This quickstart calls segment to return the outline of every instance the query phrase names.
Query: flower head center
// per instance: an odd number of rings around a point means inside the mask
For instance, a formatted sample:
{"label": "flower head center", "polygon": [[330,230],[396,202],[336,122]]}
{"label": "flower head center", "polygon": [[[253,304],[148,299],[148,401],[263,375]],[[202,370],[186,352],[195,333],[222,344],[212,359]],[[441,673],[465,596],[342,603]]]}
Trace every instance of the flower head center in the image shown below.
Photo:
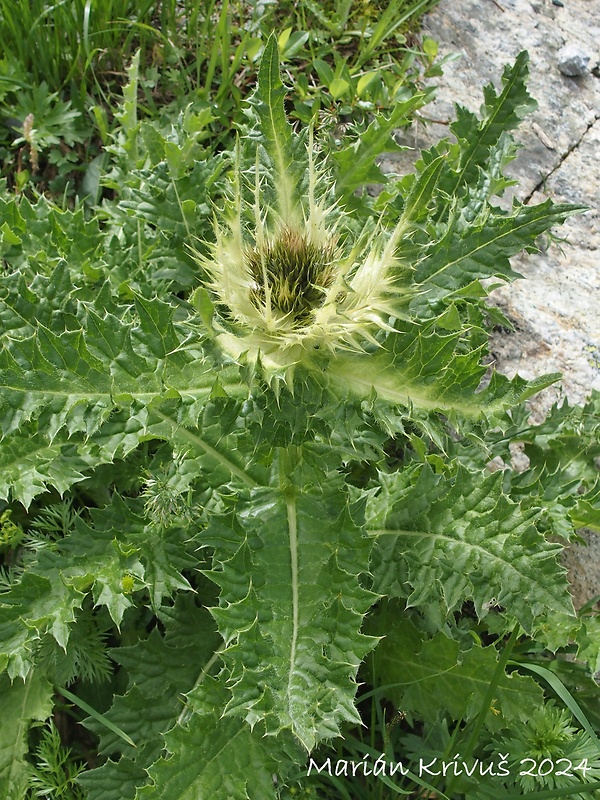
{"label": "flower head center", "polygon": [[291,319],[295,325],[304,325],[310,322],[312,311],[322,305],[325,293],[335,279],[332,263],[335,245],[317,244],[309,240],[305,234],[286,227],[274,241],[248,251],[245,255],[247,268],[253,280],[250,299],[258,310],[268,304],[271,309]]}

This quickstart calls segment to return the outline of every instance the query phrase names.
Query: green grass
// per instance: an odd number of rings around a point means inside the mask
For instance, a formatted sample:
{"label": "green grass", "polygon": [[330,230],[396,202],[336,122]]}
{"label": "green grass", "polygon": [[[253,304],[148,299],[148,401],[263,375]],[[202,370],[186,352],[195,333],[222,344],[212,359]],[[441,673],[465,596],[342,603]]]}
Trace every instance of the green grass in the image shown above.
{"label": "green grass", "polygon": [[114,117],[134,54],[139,52],[138,110],[141,117],[166,118],[192,104],[195,111],[211,115],[210,136],[212,149],[229,146],[233,134],[244,121],[243,103],[256,83],[256,70],[264,45],[272,30],[277,30],[290,92],[291,115],[305,124],[316,117],[324,124],[340,121],[365,124],[373,111],[390,109],[419,90],[420,77],[438,74],[435,43],[428,39],[421,44],[414,34],[421,15],[432,8],[438,0],[392,0],[388,3],[339,0],[322,4],[285,2],[264,5],[225,0],[141,0],[107,0],[101,3],[90,0],[0,0],[0,162],[10,187],[22,192],[32,189],[53,195],[72,195],[85,174],[88,163],[100,154],[117,122]]}
{"label": "green grass", "polygon": [[88,0],[60,0],[50,3],[39,0],[2,0],[0,7],[0,37],[6,58],[18,64],[34,84],[45,80],[52,91],[60,91],[71,84],[78,85],[80,94],[93,91],[94,85],[124,74],[124,67],[136,49],[140,48],[144,62],[169,58],[171,51],[179,47],[193,47],[196,42],[190,34],[200,15],[210,10],[212,3],[177,3],[172,0],[161,3],[155,1],[109,0],[99,3]]}
{"label": "green grass", "polygon": [[[251,64],[258,55],[261,45],[273,28],[305,31],[306,53],[314,57],[323,47],[334,48],[336,43],[352,44],[354,68],[361,67],[387,46],[398,31],[403,35],[438,0],[393,0],[383,8],[378,2],[361,3],[344,0],[328,4],[282,2],[260,8],[258,4],[209,0],[158,1],[106,0],[100,3],[89,0],[59,0],[50,3],[43,0],[0,0],[0,40],[5,73],[12,66],[19,69],[26,85],[35,85],[45,81],[51,92],[69,90],[74,104],[84,103],[87,96],[106,92],[125,78],[125,68],[136,50],[141,49],[141,64],[160,70],[177,69],[183,85],[206,92],[218,74],[227,78],[226,85],[230,88],[233,75],[244,57]],[[403,43],[402,36],[391,45],[394,51]]]}

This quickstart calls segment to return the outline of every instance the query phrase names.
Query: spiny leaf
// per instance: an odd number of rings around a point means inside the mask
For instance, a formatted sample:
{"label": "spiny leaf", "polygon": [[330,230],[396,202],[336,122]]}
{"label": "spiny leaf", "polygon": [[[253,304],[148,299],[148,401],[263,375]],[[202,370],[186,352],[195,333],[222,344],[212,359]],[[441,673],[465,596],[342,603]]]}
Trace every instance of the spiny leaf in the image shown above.
{"label": "spiny leaf", "polygon": [[366,563],[368,544],[354,521],[346,497],[334,475],[322,476],[323,485],[256,489],[248,501],[239,504],[234,514],[214,520],[198,541],[215,547],[215,568],[207,575],[222,588],[219,607],[211,609],[227,646],[222,655],[231,696],[224,713],[243,717],[252,725],[263,719],[270,734],[289,728],[309,750],[321,739],[337,735],[341,721],[357,721],[353,700],[356,687],[355,678],[359,663],[374,643],[359,632],[362,619],[375,597],[360,587],[357,576]]}
{"label": "spiny leaf", "polygon": [[0,498],[7,500],[10,494],[28,508],[33,498],[46,490],[48,486],[53,486],[62,494],[73,484],[84,479],[91,468],[111,460],[110,456],[95,458],[82,443],[78,448],[74,443],[66,444],[55,439],[52,444],[36,432],[28,433],[27,425],[18,433],[13,434],[0,446]]}
{"label": "spiny leaf", "polygon": [[509,258],[522,250],[534,246],[536,238],[542,233],[563,222],[567,217],[585,210],[584,206],[556,205],[549,200],[535,206],[516,206],[513,215],[494,214],[489,208],[481,220],[470,219],[468,206],[452,216],[444,236],[434,244],[416,266],[414,279],[427,287],[434,286],[444,294],[463,288],[476,279],[496,276],[511,280],[519,276],[510,267]]}
{"label": "spiny leaf", "polygon": [[11,678],[18,674],[24,679],[28,673],[28,658],[24,656],[28,649],[31,655],[35,648],[35,643],[46,631],[50,632],[59,645],[64,649],[67,645],[70,625],[74,622],[76,609],[80,608],[85,595],[72,585],[68,586],[62,583],[60,572],[51,566],[38,572],[28,571],[22,576],[21,581],[9,591],[0,595],[0,608],[3,618],[3,636],[0,652],[8,658],[8,670]]}
{"label": "spiny leaf", "polygon": [[[463,332],[442,332],[422,328],[389,336],[384,347],[366,357],[354,354],[341,354],[330,364],[329,371],[332,389],[365,398],[376,395],[379,400],[393,405],[411,407],[428,412],[438,411],[452,418],[454,423],[466,418],[493,417],[560,378],[556,373],[528,383],[518,376],[510,380],[495,372],[486,388],[477,390],[488,368],[481,364],[482,346],[473,347]],[[470,346],[464,347],[465,339]]]}
{"label": "spiny leaf", "polygon": [[110,504],[103,509],[92,511],[92,525],[85,524],[82,520],[78,520],[76,533],[66,537],[60,547],[67,563],[84,567],[86,550],[90,550],[88,538],[96,542],[104,541],[104,561],[100,555],[94,574],[94,599],[107,605],[115,622],[119,625],[122,615],[121,605],[127,606],[131,603],[123,587],[123,577],[130,574],[147,587],[150,597],[150,603],[156,610],[160,607],[165,596],[171,596],[176,590],[190,591],[190,584],[182,575],[183,571],[196,565],[195,559],[187,552],[185,531],[178,527],[159,529],[144,519],[141,500],[124,500],[114,493]]}
{"label": "spiny leaf", "polygon": [[[91,717],[83,723],[100,737],[99,752],[108,754],[123,753],[119,762],[109,761],[101,767],[87,772],[84,783],[89,793],[89,800],[118,800],[135,795],[135,787],[140,787],[149,781],[146,770],[159,759],[164,746],[163,733],[175,725],[182,712],[182,693],[188,692],[195,684],[219,643],[214,623],[204,608],[199,608],[192,595],[178,595],[174,605],[161,610],[158,615],[165,629],[163,636],[155,628],[148,637],[131,646],[114,648],[111,655],[125,670],[127,677],[127,691],[122,695],[116,695],[112,706],[104,716],[132,738],[137,746],[135,749],[124,745],[122,740]],[[127,792],[124,796],[117,780],[124,771],[127,775]]]}
{"label": "spiny leaf", "polygon": [[37,275],[28,283],[21,274],[0,277],[0,286],[3,294],[0,303],[0,336],[8,338],[26,338],[33,333],[37,323],[53,330],[56,320],[62,327],[68,318],[72,327],[77,326],[76,318],[77,306],[74,290],[66,264],[62,261],[49,276]]}
{"label": "spiny leaf", "polygon": [[102,237],[98,216],[88,218],[82,206],[74,211],[59,208],[44,196],[39,197],[33,205],[25,196],[0,197],[0,217],[3,221],[0,253],[10,269],[32,278],[37,283],[40,279],[38,272],[49,274],[53,268],[63,268],[66,273],[85,273],[97,259],[102,258]]}
{"label": "spiny leaf", "polygon": [[381,475],[382,489],[379,495],[370,499],[368,510],[368,528],[379,541],[373,552],[374,589],[383,593],[407,597],[410,606],[439,602],[449,611],[468,598],[472,598],[480,618],[492,607],[506,608],[529,631],[540,624],[548,610],[569,616],[574,614],[564,570],[556,561],[560,547],[546,542],[533,525],[540,509],[522,509],[502,495],[501,473],[486,476],[469,472],[460,466],[453,479],[435,475],[428,466],[418,466],[390,476]]}
{"label": "spiny leaf", "polygon": [[297,200],[297,192],[303,173],[295,157],[295,149],[291,126],[287,119],[284,109],[285,90],[281,81],[277,38],[274,33],[269,37],[262,56],[259,70],[257,91],[253,97],[252,102],[256,109],[260,120],[260,132],[268,155],[272,162],[280,213],[284,220],[294,219]]}
{"label": "spiny leaf", "polygon": [[416,177],[411,187],[405,202],[400,223],[401,226],[406,226],[410,223],[414,223],[427,216],[431,199],[434,193],[445,162],[445,155],[440,155],[424,167]]}
{"label": "spiny leaf", "polygon": [[[441,632],[429,640],[404,616],[391,613],[384,614],[369,626],[370,631],[384,635],[375,652],[374,671],[385,695],[400,709],[415,712],[418,718],[433,724],[438,717],[440,708],[446,709],[453,720],[467,721],[476,717],[480,712],[484,698],[497,666],[497,650],[493,647],[484,647],[474,644],[468,649],[461,651],[459,643]],[[509,675],[504,674],[499,681],[490,712],[486,717],[486,727],[493,731],[506,727],[509,722],[518,719],[525,723],[543,702],[543,692],[534,680],[515,674]]]}
{"label": "spiny leaf", "polygon": [[158,358],[163,359],[172,351],[178,347],[180,343],[172,323],[172,306],[158,299],[148,301],[138,295],[135,299],[141,330],[145,334],[145,338],[154,355]]}
{"label": "spiny leaf", "polygon": [[25,758],[28,751],[27,735],[31,723],[42,721],[48,718],[52,711],[52,687],[39,673],[34,672],[25,681],[17,680],[11,684],[6,675],[0,676],[0,695],[2,699],[2,725],[0,725],[0,795],[7,800],[22,800],[27,790],[29,770],[29,765]]}
{"label": "spiny leaf", "polygon": [[[214,366],[201,349],[201,344],[181,346],[184,333],[172,323],[172,308],[161,300],[136,299],[140,321],[130,321],[131,307],[114,305],[104,292],[94,307],[64,298],[58,306],[52,301],[60,288],[72,297],[75,291],[63,271],[52,280],[36,282],[36,296],[26,300],[33,307],[40,306],[42,315],[52,327],[39,323],[17,328],[20,336],[5,336],[0,357],[0,404],[4,440],[0,445],[0,460],[6,467],[0,487],[0,496],[8,497],[8,491],[27,505],[35,495],[52,485],[62,492],[95,466],[125,455],[141,441],[155,436],[178,437],[164,417],[151,414],[156,405],[169,397],[180,406],[176,414],[177,422],[194,425],[211,394],[217,378]],[[12,290],[4,298],[5,318],[18,324],[24,310],[22,296],[12,288],[22,286],[17,278],[6,284]],[[236,367],[221,367],[219,385],[224,394],[243,392]],[[111,306],[115,312],[100,310],[101,304]]]}
{"label": "spiny leaf", "polygon": [[108,417],[112,403],[110,397],[110,379],[89,351],[79,331],[65,331],[59,335],[39,325],[34,335],[28,339],[14,340],[8,343],[0,358],[2,392],[1,407],[3,414],[2,430],[5,435],[36,418],[50,440],[65,426],[71,431],[76,430],[92,433]]}
{"label": "spiny leaf", "polygon": [[52,549],[42,549],[16,584],[0,595],[0,654],[11,675],[26,676],[32,665],[36,642],[45,635],[51,635],[63,649],[67,646],[71,626],[76,624],[77,613],[86,594],[90,592],[96,605],[105,605],[117,627],[121,623],[125,610],[132,605],[132,598],[125,579],[133,580],[136,589],[147,588],[152,606],[157,610],[166,596],[192,588],[181,572],[196,565],[196,559],[187,552],[185,532],[179,528],[158,529],[146,523],[141,514],[143,501],[125,501],[115,494],[110,505],[101,510],[93,510],[91,526],[78,517],[73,531],[66,536]]}
{"label": "spiny leaf", "polygon": [[123,757],[116,762],[109,759],[101,766],[91,770],[87,770],[78,777],[78,783],[82,784],[86,791],[89,800],[134,800],[138,786],[142,786],[147,779],[147,773],[131,759]]}
{"label": "spiny leaf", "polygon": [[136,800],[163,800],[168,796],[169,800],[196,800],[209,797],[215,800],[275,800],[277,796],[273,776],[285,774],[294,763],[302,763],[303,757],[288,735],[267,737],[259,724],[253,731],[242,720],[220,715],[228,693],[221,683],[208,676],[202,684],[189,695],[193,712],[186,726],[176,725],[165,737],[169,757],[161,759],[150,768],[149,773],[152,783],[137,792]]}
{"label": "spiny leaf", "polygon": [[336,192],[345,202],[349,201],[356,189],[363,187],[368,183],[383,183],[386,179],[374,160],[384,152],[396,152],[405,149],[397,144],[393,137],[393,132],[408,121],[415,110],[425,104],[429,99],[426,94],[414,94],[409,100],[396,104],[391,114],[387,118],[382,114],[377,114],[368,127],[355,141],[339,150],[335,151],[332,157],[336,168]]}
{"label": "spiny leaf", "polygon": [[448,174],[443,186],[448,195],[452,196],[460,185],[469,183],[476,179],[478,168],[485,165],[490,148],[496,144],[503,133],[516,128],[525,114],[532,112],[538,105],[528,93],[526,85],[529,57],[527,51],[522,51],[517,57],[514,65],[505,67],[502,78],[502,91],[497,95],[492,83],[484,86],[484,116],[481,122],[471,113],[461,106],[457,106],[457,120],[450,125],[451,131],[464,143],[461,151],[460,168],[454,175]]}
{"label": "spiny leaf", "polygon": [[573,537],[575,527],[600,528],[600,478],[596,461],[600,456],[600,394],[596,390],[584,406],[575,406],[565,402],[553,406],[544,421],[538,424],[529,423],[529,412],[516,410],[511,416],[511,421],[502,432],[491,432],[487,438],[492,444],[491,455],[502,458],[509,464],[511,458],[509,443],[515,439],[524,443],[524,451],[529,461],[528,469],[510,474],[510,494],[514,499],[527,503],[531,497],[541,497],[545,521],[549,530],[566,539]]}

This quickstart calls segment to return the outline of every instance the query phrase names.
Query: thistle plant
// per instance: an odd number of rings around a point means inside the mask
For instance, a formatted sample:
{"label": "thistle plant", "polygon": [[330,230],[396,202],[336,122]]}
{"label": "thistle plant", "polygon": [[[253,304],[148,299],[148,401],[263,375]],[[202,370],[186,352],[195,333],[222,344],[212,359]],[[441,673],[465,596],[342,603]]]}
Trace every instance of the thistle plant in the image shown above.
{"label": "thistle plant", "polygon": [[[485,465],[519,418],[522,401],[558,377],[508,380],[488,367],[484,278],[513,279],[509,256],[535,247],[536,237],[580,209],[550,202],[502,211],[491,200],[511,183],[502,172],[516,151],[508,133],[533,104],[525,88],[526,54],[504,73],[501,91],[486,86],[482,120],[461,108],[452,129],[457,142],[442,142],[423,154],[413,175],[390,179],[381,198],[353,197],[346,167],[353,159],[349,148],[329,151],[314,131],[296,132],[286,119],[276,40],[271,37],[262,57],[258,84],[237,149],[224,157],[212,241],[194,243],[199,275],[191,302],[167,302],[143,292],[115,295],[108,283],[95,295],[65,263],[25,288],[17,273],[2,278],[0,495],[15,509],[25,538],[38,497],[50,489],[86,505],[45,548],[20,549],[20,536],[5,539],[16,568],[0,597],[2,690],[7,698],[7,721],[19,718],[23,736],[0,747],[0,784],[12,800],[21,800],[27,780],[24,722],[47,719],[66,674],[77,699],[80,657],[62,665],[59,654],[84,645],[94,614],[103,615],[94,646],[99,646],[112,619],[113,706],[83,723],[98,737],[98,765],[77,778],[91,800],[176,800],[282,798],[313,750],[362,722],[355,703],[360,680],[375,680],[365,659],[376,646],[378,671],[397,687],[389,696],[407,719],[455,726],[451,747],[473,744],[472,730],[490,738],[516,720],[524,723],[545,700],[534,678],[508,675],[498,649],[460,627],[463,605],[498,644],[523,632],[555,650],[579,630],[556,546],[545,539],[540,504],[521,488],[534,485],[538,500],[548,488],[545,468],[512,484],[510,473],[490,473]],[[597,454],[584,448],[586,468],[552,499],[552,517],[564,532],[597,513],[597,494],[587,463]],[[354,146],[355,156],[374,158],[385,146],[381,119]],[[138,137],[140,127],[130,123],[131,152],[142,161],[145,140],[156,158],[158,132]],[[414,790],[413,774],[400,774],[402,792]],[[448,682],[435,684],[441,662]]]}

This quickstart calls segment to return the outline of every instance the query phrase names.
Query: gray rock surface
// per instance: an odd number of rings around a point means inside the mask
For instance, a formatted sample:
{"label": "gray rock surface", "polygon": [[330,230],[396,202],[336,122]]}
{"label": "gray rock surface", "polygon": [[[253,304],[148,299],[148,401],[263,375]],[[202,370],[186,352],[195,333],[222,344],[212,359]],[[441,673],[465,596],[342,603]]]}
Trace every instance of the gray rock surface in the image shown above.
{"label": "gray rock surface", "polygon": [[[520,50],[527,49],[531,58],[529,89],[538,102],[538,110],[526,118],[516,137],[523,147],[510,169],[520,184],[513,191],[523,203],[537,203],[549,196],[557,202],[585,203],[591,210],[570,220],[556,232],[567,240],[561,247],[555,243],[537,255],[523,255],[512,262],[515,269],[528,279],[495,290],[492,299],[514,323],[514,331],[495,334],[491,343],[498,369],[511,376],[517,372],[530,379],[548,372],[563,372],[563,384],[547,389],[531,402],[533,419],[542,419],[552,403],[565,397],[574,402],[584,402],[592,388],[600,389],[600,82],[600,0],[564,0],[561,6],[549,0],[443,0],[424,20],[425,33],[440,43],[440,54],[460,53],[461,58],[446,65],[435,102],[423,110],[423,115],[438,122],[412,130],[413,141],[407,143],[423,147],[448,134],[446,123],[453,119],[455,101],[476,112],[482,102],[482,86],[491,81],[498,85],[504,65],[513,62]],[[600,537],[590,534],[587,552],[573,548],[566,554],[577,605],[600,593]],[[564,74],[564,52],[578,55],[581,73],[575,77]]]}
{"label": "gray rock surface", "polygon": [[563,75],[574,77],[584,75],[587,71],[591,56],[584,50],[575,44],[569,44],[560,49],[557,55],[557,64],[560,71]]}

